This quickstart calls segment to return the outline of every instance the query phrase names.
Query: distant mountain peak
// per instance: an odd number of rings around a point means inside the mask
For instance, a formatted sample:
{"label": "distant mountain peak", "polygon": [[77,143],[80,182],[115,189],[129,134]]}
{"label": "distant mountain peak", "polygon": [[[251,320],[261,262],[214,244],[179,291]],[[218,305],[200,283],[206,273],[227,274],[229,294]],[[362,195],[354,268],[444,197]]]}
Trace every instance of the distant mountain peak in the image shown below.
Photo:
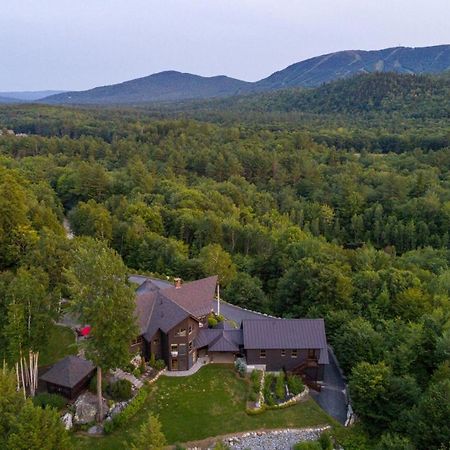
{"label": "distant mountain peak", "polygon": [[136,79],[109,86],[104,86],[84,91],[64,93],[47,97],[41,101],[48,103],[99,104],[131,104],[228,97],[254,92],[269,91],[293,87],[313,87],[362,73],[383,72],[393,72],[407,74],[440,73],[450,68],[450,45],[439,45],[437,46],[416,48],[399,46],[380,50],[345,50],[314,57],[291,65],[257,82],[251,83],[221,75],[207,77],[171,70],[164,71]]}

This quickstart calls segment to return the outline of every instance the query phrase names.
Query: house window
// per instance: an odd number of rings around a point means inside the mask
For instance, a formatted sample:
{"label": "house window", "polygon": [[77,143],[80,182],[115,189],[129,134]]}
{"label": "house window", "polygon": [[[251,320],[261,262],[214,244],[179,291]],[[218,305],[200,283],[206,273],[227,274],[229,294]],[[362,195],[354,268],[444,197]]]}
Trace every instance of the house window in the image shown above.
{"label": "house window", "polygon": [[291,357],[293,358],[297,358],[297,349],[293,349],[291,352]]}
{"label": "house window", "polygon": [[186,344],[179,344],[178,348],[179,354],[180,355],[185,355],[186,353]]}
{"label": "house window", "polygon": [[190,353],[192,351],[193,347],[193,342],[191,341],[189,341],[188,348]]}
{"label": "house window", "polygon": [[188,333],[191,334],[193,330],[193,329],[192,325],[189,325],[188,329]]}
{"label": "house window", "polygon": [[284,349],[281,350],[281,355],[282,357],[286,356],[286,350]]}
{"label": "house window", "polygon": [[266,351],[265,349],[261,349],[260,352],[260,358],[266,358]]}
{"label": "house window", "polygon": [[154,345],[159,345],[159,339],[154,339],[153,342]]}
{"label": "house window", "polygon": [[178,352],[178,344],[171,344],[171,352]]}
{"label": "house window", "polygon": [[186,328],[181,328],[177,331],[176,336],[181,337],[187,336],[186,335]]}
{"label": "house window", "polygon": [[142,337],[139,337],[137,338],[132,341],[132,345],[138,344],[142,341]]}
{"label": "house window", "polygon": [[316,353],[315,349],[309,349],[308,352],[308,359],[315,359],[316,357]]}

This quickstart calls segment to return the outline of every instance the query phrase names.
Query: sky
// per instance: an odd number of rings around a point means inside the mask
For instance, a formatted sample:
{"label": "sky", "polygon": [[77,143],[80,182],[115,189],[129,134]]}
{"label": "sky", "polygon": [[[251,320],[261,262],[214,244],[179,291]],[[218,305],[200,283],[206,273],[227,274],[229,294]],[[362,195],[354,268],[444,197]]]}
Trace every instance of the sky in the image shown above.
{"label": "sky", "polygon": [[166,70],[177,70],[206,76],[225,75],[249,81],[255,81],[298,61],[335,51],[353,49],[371,50],[401,45],[417,47],[450,43],[450,0],[159,0],[0,0],[0,91],[43,90],[47,89],[80,90],[119,82]]}

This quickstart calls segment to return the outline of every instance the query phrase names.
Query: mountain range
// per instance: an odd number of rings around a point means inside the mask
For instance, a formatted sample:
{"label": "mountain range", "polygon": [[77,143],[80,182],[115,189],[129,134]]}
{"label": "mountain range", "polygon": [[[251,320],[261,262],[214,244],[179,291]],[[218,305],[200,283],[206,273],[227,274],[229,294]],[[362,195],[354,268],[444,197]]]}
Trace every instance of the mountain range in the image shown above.
{"label": "mountain range", "polygon": [[57,90],[47,90],[43,91],[28,91],[6,92],[0,92],[0,103],[14,103],[31,102],[39,100],[52,95],[60,94],[65,91]]}
{"label": "mountain range", "polygon": [[[399,47],[370,51],[353,50],[336,52],[312,58],[296,63],[265,78],[256,82],[247,82],[225,76],[206,77],[174,71],[167,71],[113,85],[98,87],[89,90],[57,93],[44,98],[26,99],[51,104],[99,104],[103,105],[126,104],[130,105],[137,104],[229,97],[258,92],[265,92],[289,88],[310,88],[358,74],[377,72],[393,72],[403,74],[435,74],[450,70],[450,44],[419,48]],[[0,102],[4,96],[0,92]]]}

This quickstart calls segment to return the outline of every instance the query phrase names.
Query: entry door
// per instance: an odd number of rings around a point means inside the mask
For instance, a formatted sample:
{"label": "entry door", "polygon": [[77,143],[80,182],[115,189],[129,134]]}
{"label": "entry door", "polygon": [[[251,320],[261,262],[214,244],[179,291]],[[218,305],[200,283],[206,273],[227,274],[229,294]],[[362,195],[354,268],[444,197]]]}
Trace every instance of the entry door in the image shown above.
{"label": "entry door", "polygon": [[178,359],[172,359],[172,370],[178,370]]}

